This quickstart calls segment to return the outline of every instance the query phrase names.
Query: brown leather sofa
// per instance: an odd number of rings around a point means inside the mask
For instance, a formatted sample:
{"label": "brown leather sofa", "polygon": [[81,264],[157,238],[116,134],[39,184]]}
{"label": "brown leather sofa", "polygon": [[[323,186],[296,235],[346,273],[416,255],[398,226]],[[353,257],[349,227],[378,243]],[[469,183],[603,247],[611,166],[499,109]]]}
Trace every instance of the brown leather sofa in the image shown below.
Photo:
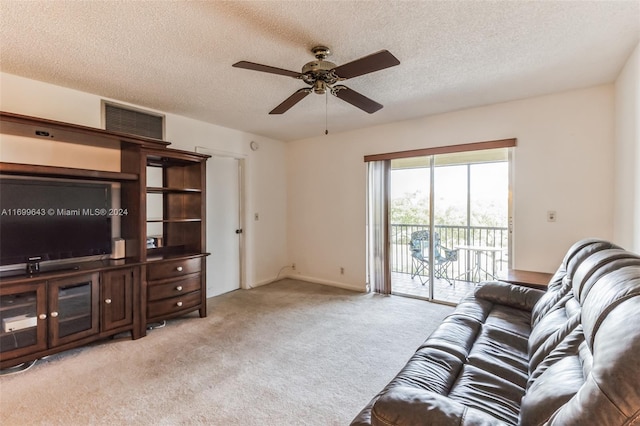
{"label": "brown leather sofa", "polygon": [[352,425],[563,425],[640,425],[640,257],[605,241],[591,239],[580,241],[571,247],[545,292],[502,282],[487,282],[477,286],[473,294],[463,300],[420,347],[402,370],[353,420]]}

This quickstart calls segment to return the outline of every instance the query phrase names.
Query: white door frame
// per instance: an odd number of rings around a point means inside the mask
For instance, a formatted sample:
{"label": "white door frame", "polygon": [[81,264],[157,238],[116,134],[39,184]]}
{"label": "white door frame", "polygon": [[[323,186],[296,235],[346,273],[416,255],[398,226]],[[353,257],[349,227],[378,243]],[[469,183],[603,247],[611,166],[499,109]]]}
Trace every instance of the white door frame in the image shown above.
{"label": "white door frame", "polygon": [[[233,152],[209,148],[200,146],[196,146],[195,151],[199,153],[210,155],[213,157],[232,158],[238,160],[238,182],[239,192],[238,196],[239,204],[239,225],[243,232],[239,237],[239,276],[240,280],[239,287],[242,289],[247,289],[246,281],[245,260],[245,233],[246,229],[245,216],[245,199],[246,193],[245,186],[246,164],[247,155]],[[206,192],[208,197],[209,191]]]}

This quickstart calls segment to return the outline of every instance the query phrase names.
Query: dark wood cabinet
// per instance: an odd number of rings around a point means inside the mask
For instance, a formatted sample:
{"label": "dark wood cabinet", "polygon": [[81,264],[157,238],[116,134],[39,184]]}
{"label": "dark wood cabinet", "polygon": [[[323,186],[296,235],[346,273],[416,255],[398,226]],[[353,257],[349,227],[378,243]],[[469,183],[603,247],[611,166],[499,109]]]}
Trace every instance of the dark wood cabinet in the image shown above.
{"label": "dark wood cabinet", "polygon": [[0,286],[0,316],[3,326],[0,336],[0,368],[18,364],[33,359],[73,347],[75,342],[83,344],[121,332],[130,331],[135,339],[140,336],[136,327],[140,320],[136,310],[135,284],[140,273],[139,266],[117,269],[109,269],[102,272],[78,273],[74,275],[34,281],[28,278],[11,280],[17,284]]}
{"label": "dark wood cabinet", "polygon": [[46,282],[35,282],[30,284],[19,284],[0,287],[0,322],[2,326],[0,330],[0,360],[11,359],[47,349],[47,305]]}
{"label": "dark wood cabinet", "polygon": [[57,346],[97,334],[99,330],[99,273],[94,273],[51,280],[47,282],[48,292],[48,314],[49,346]]}
{"label": "dark wood cabinet", "polygon": [[0,133],[36,138],[44,134],[51,143],[62,142],[120,150],[120,171],[103,171],[32,164],[0,163],[0,176],[35,178],[109,182],[118,187],[120,206],[129,212],[120,218],[120,237],[125,240],[127,258],[119,260],[93,259],[80,262],[73,270],[32,275],[0,276],[0,368],[5,368],[123,332],[130,332],[134,339],[145,336],[147,323],[174,317],[198,310],[201,317],[206,316],[205,232],[206,166],[207,155],[167,148],[169,142],[0,111]]}
{"label": "dark wood cabinet", "polygon": [[106,332],[113,330],[126,329],[134,326],[134,310],[137,306],[135,294],[135,289],[139,287],[139,268],[126,268],[103,272],[101,282],[101,331]]}
{"label": "dark wood cabinet", "polygon": [[204,284],[204,266],[205,258],[201,256],[196,258],[165,261],[149,263],[147,267],[147,322],[153,322],[181,315],[198,309],[201,318],[206,316],[206,298]]}
{"label": "dark wood cabinet", "polygon": [[138,249],[147,261],[146,276],[146,323],[156,322],[198,310],[201,317],[206,317],[205,244],[206,214],[205,210],[206,188],[206,163],[207,155],[175,150],[140,148],[140,193],[145,203],[141,209],[147,212],[143,226],[145,237]]}

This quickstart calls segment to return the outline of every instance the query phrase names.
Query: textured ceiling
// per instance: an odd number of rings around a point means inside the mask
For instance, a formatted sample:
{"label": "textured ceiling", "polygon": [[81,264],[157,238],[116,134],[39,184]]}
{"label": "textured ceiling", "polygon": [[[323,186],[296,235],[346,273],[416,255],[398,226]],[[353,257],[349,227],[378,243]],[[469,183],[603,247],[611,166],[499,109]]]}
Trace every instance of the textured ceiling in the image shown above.
{"label": "textured ceiling", "polygon": [[[640,38],[640,1],[285,1],[0,1],[0,67],[2,71],[286,141],[323,134],[327,108],[329,132],[337,132],[470,107],[612,82]],[[389,49],[402,63],[398,66],[345,81],[346,85],[384,105],[383,109],[370,115],[334,97],[310,95],[282,116],[267,115],[269,111],[305,84],[292,78],[231,67],[234,62],[245,60],[296,71],[313,58],[309,49],[321,43],[330,47],[334,54],[328,59],[339,65],[382,49]]]}

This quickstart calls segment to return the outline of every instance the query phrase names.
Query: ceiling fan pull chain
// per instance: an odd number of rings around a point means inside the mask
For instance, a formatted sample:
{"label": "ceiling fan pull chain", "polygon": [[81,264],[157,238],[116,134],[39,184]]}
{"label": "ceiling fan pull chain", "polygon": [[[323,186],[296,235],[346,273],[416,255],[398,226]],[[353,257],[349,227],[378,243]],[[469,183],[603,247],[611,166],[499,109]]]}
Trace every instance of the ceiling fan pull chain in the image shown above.
{"label": "ceiling fan pull chain", "polygon": [[328,95],[329,91],[326,91],[325,94],[325,135],[328,135]]}

